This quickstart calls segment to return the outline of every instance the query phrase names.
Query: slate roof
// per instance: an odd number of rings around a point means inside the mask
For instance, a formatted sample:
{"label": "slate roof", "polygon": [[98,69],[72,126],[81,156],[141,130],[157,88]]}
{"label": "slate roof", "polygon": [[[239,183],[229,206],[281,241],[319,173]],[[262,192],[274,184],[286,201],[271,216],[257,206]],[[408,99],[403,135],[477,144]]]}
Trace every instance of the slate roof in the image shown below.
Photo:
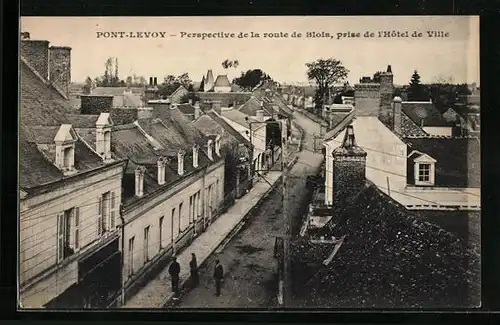
{"label": "slate roof", "polygon": [[[248,140],[230,125],[221,117],[216,113],[212,111],[210,111],[205,115],[209,118],[225,132],[229,134],[238,142],[247,146],[251,146],[251,142]],[[201,122],[199,123],[200,127],[203,128],[203,126],[201,126]],[[208,122],[207,125],[208,127]]]}
{"label": "slate roof", "polygon": [[228,75],[219,75],[216,79],[214,86],[215,87],[230,87],[231,85],[227,76]]}
{"label": "slate roof", "polygon": [[421,307],[426,308],[467,307],[480,301],[480,281],[479,256],[465,246],[458,238],[436,226],[412,215],[403,207],[372,185],[361,192],[351,206],[344,214],[341,222],[329,233],[337,238],[347,237],[327,267],[321,263],[333,250],[333,245],[319,245],[304,241],[293,243],[292,252],[294,257],[292,278],[301,280],[296,289],[298,303],[301,307],[370,308],[402,308]]}
{"label": "slate roof", "polygon": [[450,126],[443,117],[439,111],[432,102],[402,102],[402,111],[414,122],[418,125],[420,125],[432,127],[439,127]]}
{"label": "slate roof", "polygon": [[251,128],[249,123],[245,118],[249,117],[248,116],[240,111],[238,110],[233,110],[235,109],[232,110],[222,111],[222,116],[227,118],[236,123],[247,128]]}
{"label": "slate roof", "polygon": [[326,141],[330,139],[335,138],[345,127],[351,123],[351,122],[355,117],[355,116],[352,111],[351,113],[334,113],[332,116],[332,122],[330,125],[330,130],[325,134],[324,139]]}
{"label": "slate roof", "polygon": [[[20,68],[20,111],[19,154],[20,164],[19,168],[20,186],[29,193],[31,189],[68,178],[53,163],[55,159],[55,145],[53,141],[56,134],[62,124],[72,124],[76,122],[87,125],[93,121],[87,117],[75,118],[79,111],[72,108],[68,100],[64,99],[54,88],[44,82],[44,80],[37,76],[25,62],[21,59]],[[105,166],[101,158],[88,147],[80,139],[75,142],[75,167],[78,171],[76,175]]]}
{"label": "slate roof", "polygon": [[91,94],[100,95],[108,95],[119,96],[123,95],[125,91],[130,91],[134,94],[140,95],[144,94],[145,88],[143,87],[129,87],[131,88],[125,87],[96,87],[91,90]]}
{"label": "slate roof", "polygon": [[184,114],[189,115],[194,115],[195,113],[195,107],[192,105],[188,103],[183,103],[185,104],[180,104],[176,107]]}
{"label": "slate roof", "polygon": [[264,115],[270,116],[271,114],[261,106],[261,102],[257,97],[253,96],[245,102],[238,110],[240,112],[246,115],[251,116],[255,116],[257,115],[257,111],[262,110],[264,110]]}
{"label": "slate roof", "polygon": [[[430,156],[437,161],[435,165],[436,169],[435,178],[435,186],[442,187],[467,187],[480,188],[480,141],[478,138],[456,137],[408,137],[404,140],[411,145],[408,149],[408,155],[415,149]],[[407,164],[408,168],[407,177],[408,184],[414,184],[413,173],[413,161],[409,158]]]}
{"label": "slate roof", "polygon": [[114,95],[113,98],[113,106],[116,107],[141,107],[143,106],[143,102],[140,95],[135,93],[124,93],[121,95]]}
{"label": "slate roof", "polygon": [[59,125],[65,114],[79,114],[78,109],[72,107],[69,101],[65,99],[54,89],[48,85],[33,72],[23,60],[20,63],[20,120],[22,124],[29,125]]}
{"label": "slate roof", "polygon": [[426,132],[409,117],[403,112],[401,112],[401,130],[402,136],[425,136],[429,134]]}

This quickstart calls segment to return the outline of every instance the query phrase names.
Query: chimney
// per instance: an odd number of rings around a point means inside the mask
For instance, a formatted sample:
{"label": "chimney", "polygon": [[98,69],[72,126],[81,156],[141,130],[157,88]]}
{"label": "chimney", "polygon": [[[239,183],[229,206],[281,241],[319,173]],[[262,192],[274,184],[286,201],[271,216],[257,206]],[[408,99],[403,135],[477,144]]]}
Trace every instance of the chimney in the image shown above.
{"label": "chimney", "polygon": [[180,176],[184,175],[184,158],[186,153],[185,151],[181,149],[178,153],[177,161],[178,163],[178,173]]}
{"label": "chimney", "polygon": [[153,81],[154,79],[154,86],[157,86],[157,77],[154,77]]}
{"label": "chimney", "polygon": [[201,114],[201,110],[199,101],[196,101],[194,105],[195,110],[194,115],[195,115],[195,119],[198,119],[199,118]]}
{"label": "chimney", "polygon": [[387,72],[388,73],[392,73],[392,70],[391,65],[388,65],[386,73]]}
{"label": "chimney", "polygon": [[397,134],[401,134],[401,122],[402,100],[400,97],[396,96],[393,100],[393,131]]}
{"label": "chimney", "polygon": [[30,33],[28,32],[21,32],[21,40],[29,40],[30,38]]}
{"label": "chimney", "polygon": [[166,160],[164,157],[160,157],[157,162],[157,171],[158,169],[157,178],[158,184],[161,185],[165,184],[165,170]]}
{"label": "chimney", "polygon": [[149,80],[149,86],[153,86],[153,77],[150,77]]}
{"label": "chimney", "polygon": [[59,46],[51,46],[49,49],[49,56],[50,60],[49,71],[49,79],[67,96],[69,96],[71,80],[71,47]]}
{"label": "chimney", "polygon": [[138,197],[142,197],[144,193],[144,178],[145,170],[146,170],[144,166],[138,166],[135,171],[135,195]]}
{"label": "chimney", "polygon": [[344,139],[341,145],[333,151],[333,201],[333,212],[335,217],[341,214],[349,205],[360,191],[364,188],[366,180],[365,172],[366,164],[366,159],[367,153],[361,148],[357,146],[354,134],[353,126],[349,125],[346,130]]}
{"label": "chimney", "polygon": [[214,110],[217,114],[222,115],[221,108],[221,101],[212,101],[212,110]]}
{"label": "chimney", "polygon": [[207,154],[209,159],[212,160],[213,160],[213,140],[209,139],[207,143]]}
{"label": "chimney", "polygon": [[193,147],[193,167],[196,168],[198,167],[198,157],[199,149],[198,145],[195,144]]}
{"label": "chimney", "polygon": [[37,40],[25,39],[20,41],[20,47],[21,55],[36,72],[45,80],[49,80],[49,41],[43,40]]}
{"label": "chimney", "polygon": [[137,109],[137,119],[139,123],[142,128],[147,134],[151,135],[151,128],[153,117],[153,108],[147,107],[140,107],[138,108]]}
{"label": "chimney", "polygon": [[80,109],[82,114],[90,114],[95,115],[103,113],[111,113],[113,106],[113,97],[115,96],[109,95],[81,95],[80,97],[81,105]]}

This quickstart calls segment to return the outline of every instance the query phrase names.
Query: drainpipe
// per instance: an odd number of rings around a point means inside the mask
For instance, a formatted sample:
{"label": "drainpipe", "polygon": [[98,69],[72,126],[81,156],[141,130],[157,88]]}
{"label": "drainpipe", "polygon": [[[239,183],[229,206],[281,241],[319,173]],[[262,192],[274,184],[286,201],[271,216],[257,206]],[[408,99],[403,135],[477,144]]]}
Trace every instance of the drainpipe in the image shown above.
{"label": "drainpipe", "polygon": [[125,276],[123,275],[124,269],[124,264],[125,252],[124,245],[125,239],[124,241],[125,235],[124,237],[125,233],[124,231],[125,227],[125,221],[121,212],[122,212],[120,207],[121,232],[121,246],[122,250],[121,259],[121,283],[122,281],[121,290],[121,301],[122,307],[125,303]]}

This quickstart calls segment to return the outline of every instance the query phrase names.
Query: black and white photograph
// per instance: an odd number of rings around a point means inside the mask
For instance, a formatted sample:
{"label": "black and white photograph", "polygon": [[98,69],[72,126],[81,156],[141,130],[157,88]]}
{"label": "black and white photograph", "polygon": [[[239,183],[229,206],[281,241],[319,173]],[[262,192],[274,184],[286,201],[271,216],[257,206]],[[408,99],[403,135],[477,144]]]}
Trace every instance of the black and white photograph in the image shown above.
{"label": "black and white photograph", "polygon": [[481,307],[481,194],[479,31],[479,16],[345,16],[53,17],[21,16],[19,34],[19,127],[18,310],[188,310],[371,309],[436,309]]}

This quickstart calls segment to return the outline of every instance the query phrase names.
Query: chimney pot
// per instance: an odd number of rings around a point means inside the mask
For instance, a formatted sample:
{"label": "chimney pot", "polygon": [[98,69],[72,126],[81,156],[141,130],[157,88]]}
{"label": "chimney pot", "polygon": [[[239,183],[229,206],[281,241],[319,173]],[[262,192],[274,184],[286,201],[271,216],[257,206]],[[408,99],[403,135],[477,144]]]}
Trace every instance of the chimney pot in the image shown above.
{"label": "chimney pot", "polygon": [[153,84],[153,77],[150,77],[149,81],[149,85],[152,86]]}
{"label": "chimney pot", "polygon": [[154,77],[154,85],[157,86],[157,77]]}

